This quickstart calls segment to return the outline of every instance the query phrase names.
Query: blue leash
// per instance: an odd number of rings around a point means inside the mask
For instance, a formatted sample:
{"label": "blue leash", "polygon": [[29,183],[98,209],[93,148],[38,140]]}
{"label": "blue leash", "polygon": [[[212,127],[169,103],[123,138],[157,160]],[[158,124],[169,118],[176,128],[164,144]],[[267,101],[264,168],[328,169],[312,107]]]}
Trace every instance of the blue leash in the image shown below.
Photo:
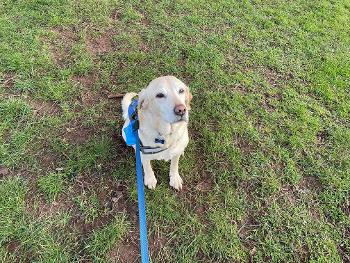
{"label": "blue leash", "polygon": [[140,142],[139,137],[137,132],[136,153],[136,166],[137,180],[138,202],[139,216],[140,236],[141,258],[141,262],[144,263],[148,263],[149,261],[148,247],[147,230],[146,214],[145,207],[145,198],[143,178],[142,167],[140,152]]}
{"label": "blue leash", "polygon": [[140,237],[141,259],[141,263],[148,263],[149,261],[148,247],[147,230],[146,212],[145,203],[145,198],[143,178],[142,165],[140,151],[140,141],[138,133],[138,125],[137,106],[138,102],[137,100],[133,100],[128,109],[128,113],[130,121],[130,123],[124,130],[126,137],[126,143],[130,146],[135,145],[136,147],[135,151],[136,159],[137,188],[138,196],[139,225],[140,229]]}

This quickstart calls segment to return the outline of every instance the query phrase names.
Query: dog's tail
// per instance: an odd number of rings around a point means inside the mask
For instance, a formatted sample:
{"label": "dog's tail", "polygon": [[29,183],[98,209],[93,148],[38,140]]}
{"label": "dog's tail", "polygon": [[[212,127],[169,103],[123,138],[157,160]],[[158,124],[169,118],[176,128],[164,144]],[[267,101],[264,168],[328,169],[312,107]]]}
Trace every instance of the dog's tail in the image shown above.
{"label": "dog's tail", "polygon": [[130,93],[126,93],[123,98],[121,104],[122,104],[123,118],[126,120],[128,117],[128,108],[131,102],[133,97],[137,96],[137,93],[131,92]]}

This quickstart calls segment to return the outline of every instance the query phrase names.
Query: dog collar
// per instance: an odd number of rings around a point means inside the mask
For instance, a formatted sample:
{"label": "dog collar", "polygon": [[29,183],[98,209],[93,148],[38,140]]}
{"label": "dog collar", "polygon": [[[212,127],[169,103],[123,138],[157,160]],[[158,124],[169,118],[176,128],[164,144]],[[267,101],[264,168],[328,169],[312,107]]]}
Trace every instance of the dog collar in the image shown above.
{"label": "dog collar", "polygon": [[[124,132],[126,137],[126,143],[128,146],[132,146],[136,144],[137,138],[137,133],[139,129],[139,122],[138,115],[137,111],[138,101],[137,99],[133,99],[128,108],[128,115],[130,122],[128,126],[124,128]],[[143,154],[154,154],[159,153],[168,149],[169,148],[154,147],[148,146],[144,146],[140,138],[140,149]],[[165,144],[165,139],[155,138],[154,142],[156,143]]]}

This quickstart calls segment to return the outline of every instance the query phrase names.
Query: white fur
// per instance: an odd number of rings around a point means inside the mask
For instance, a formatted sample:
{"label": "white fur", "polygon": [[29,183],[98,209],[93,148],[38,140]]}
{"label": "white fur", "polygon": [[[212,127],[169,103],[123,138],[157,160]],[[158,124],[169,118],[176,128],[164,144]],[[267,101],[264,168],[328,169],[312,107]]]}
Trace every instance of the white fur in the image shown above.
{"label": "white fur", "polygon": [[[144,182],[147,187],[151,189],[155,188],[157,181],[151,166],[151,160],[171,160],[170,171],[170,185],[179,191],[182,187],[183,181],[179,174],[178,169],[179,158],[184,152],[189,140],[187,126],[189,118],[188,113],[190,108],[189,104],[192,97],[187,86],[178,79],[172,76],[164,76],[151,81],[148,86],[139,93],[139,101],[138,112],[140,125],[139,126],[139,136],[144,146],[167,148],[166,150],[155,154],[141,154],[141,158],[144,171]],[[127,93],[124,97],[122,101],[123,116],[125,120],[123,129],[129,124],[128,113],[128,107],[133,97],[137,95],[136,93]],[[173,109],[178,105],[185,105],[187,110],[186,114],[182,117],[175,114]],[[160,138],[165,140],[165,145],[154,142],[155,138]],[[158,93],[163,93],[166,97],[160,98],[156,97]],[[125,135],[122,131],[123,137],[125,141]],[[184,90],[181,94],[181,89]]]}
{"label": "white fur", "polygon": [[128,119],[128,108],[130,104],[133,97],[137,96],[137,93],[131,92],[132,93],[128,93],[124,95],[122,102],[122,107],[123,117],[125,120]]}

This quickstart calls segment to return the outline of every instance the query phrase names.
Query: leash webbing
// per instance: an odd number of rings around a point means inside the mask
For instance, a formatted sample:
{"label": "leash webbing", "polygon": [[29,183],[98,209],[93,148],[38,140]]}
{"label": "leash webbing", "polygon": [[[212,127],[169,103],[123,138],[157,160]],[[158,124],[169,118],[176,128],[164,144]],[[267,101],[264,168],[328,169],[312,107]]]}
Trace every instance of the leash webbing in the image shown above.
{"label": "leash webbing", "polygon": [[137,181],[138,203],[139,216],[140,238],[141,258],[141,262],[144,263],[148,263],[149,261],[148,247],[147,230],[146,213],[145,204],[145,200],[144,185],[143,180],[142,165],[140,153],[140,140],[138,135],[138,131],[136,131],[136,147],[135,151],[136,159],[136,167]]}

